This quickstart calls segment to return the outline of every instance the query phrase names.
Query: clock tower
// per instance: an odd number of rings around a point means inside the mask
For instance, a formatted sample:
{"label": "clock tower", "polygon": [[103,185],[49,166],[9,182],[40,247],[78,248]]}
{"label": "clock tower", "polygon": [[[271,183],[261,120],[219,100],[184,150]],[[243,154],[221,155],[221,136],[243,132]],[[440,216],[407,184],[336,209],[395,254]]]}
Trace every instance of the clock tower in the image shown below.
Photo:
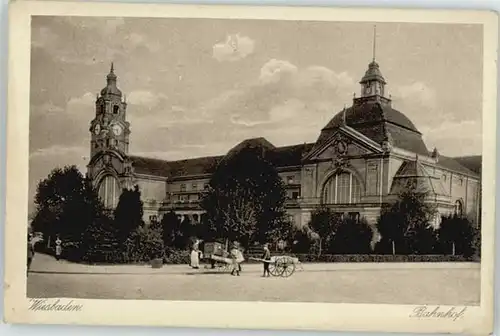
{"label": "clock tower", "polygon": [[367,70],[365,74],[360,82],[361,86],[361,97],[371,97],[373,96],[384,97],[384,94],[386,82],[381,72],[378,64],[375,59],[376,59],[376,36],[377,38],[376,30],[376,26],[374,26],[373,39],[373,60],[369,65]]}
{"label": "clock tower", "polygon": [[111,63],[111,68],[107,78],[107,84],[97,96],[95,104],[95,118],[91,121],[89,131],[91,132],[90,151],[90,161],[86,168],[88,168],[87,175],[98,190],[99,196],[106,208],[113,209],[115,208],[122,190],[131,188],[135,185],[132,164],[128,154],[130,128],[130,124],[126,120],[126,113],[127,105],[122,93],[117,87],[117,77],[114,72],[114,67]]}
{"label": "clock tower", "polygon": [[386,82],[380,70],[377,62],[374,59],[370,64],[364,76],[360,82],[361,86],[361,93],[362,97],[379,96],[384,97],[384,94]]}
{"label": "clock tower", "polygon": [[95,107],[95,117],[90,126],[91,138],[91,158],[101,151],[116,151],[123,155],[127,155],[128,151],[130,130],[130,124],[126,120],[126,110],[127,106],[126,102],[122,96],[122,92],[117,87],[117,77],[114,72],[114,67],[112,63],[110,72],[107,76],[107,84],[97,96]]}

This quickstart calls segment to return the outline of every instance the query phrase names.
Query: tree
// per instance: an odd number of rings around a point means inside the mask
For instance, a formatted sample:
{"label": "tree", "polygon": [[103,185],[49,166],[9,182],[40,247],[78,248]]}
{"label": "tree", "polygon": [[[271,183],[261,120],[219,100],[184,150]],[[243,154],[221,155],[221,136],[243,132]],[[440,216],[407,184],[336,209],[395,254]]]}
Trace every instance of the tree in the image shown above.
{"label": "tree", "polygon": [[[417,190],[415,183],[409,183],[406,189],[399,194],[397,199],[394,203],[386,205],[382,208],[380,216],[377,223],[377,228],[381,236],[381,240],[380,244],[387,253],[387,248],[394,249],[392,253],[400,253],[405,254],[410,252],[415,249],[420,250],[424,249],[421,242],[427,240],[422,237],[428,236],[431,223],[435,218],[436,214],[436,205],[426,202],[427,192]],[[420,241],[420,243],[415,242]]]}
{"label": "tree", "polygon": [[117,232],[117,237],[121,245],[124,243],[137,228],[144,225],[143,218],[143,203],[141,199],[141,193],[138,186],[136,185],[133,190],[124,189],[121,194],[116,208],[114,212],[114,219]]}
{"label": "tree", "polygon": [[312,240],[308,232],[311,230],[306,226],[299,228],[294,228],[292,231],[291,253],[308,254],[312,246]]}
{"label": "tree", "polygon": [[229,154],[219,165],[210,180],[208,189],[203,196],[201,205],[206,212],[207,219],[217,236],[232,241],[236,240],[247,246],[254,241],[262,243],[270,239],[276,239],[276,235],[280,235],[279,226],[286,222],[284,214],[285,191],[283,183],[275,168],[265,159],[265,151],[260,147],[245,147]]}
{"label": "tree", "polygon": [[470,221],[465,217],[454,214],[454,215],[443,216],[440,226],[438,230],[439,240],[440,241],[443,253],[455,255],[464,255],[471,256],[474,252],[474,246],[475,231]]}
{"label": "tree", "polygon": [[163,231],[160,223],[154,223],[153,225],[145,226],[141,226],[131,233],[126,242],[129,260],[135,262],[145,262],[159,258],[163,259],[165,252],[165,247],[163,239]]}
{"label": "tree", "polygon": [[90,224],[104,212],[104,208],[98,197],[97,193],[92,186],[91,182],[85,178],[75,166],[67,166],[63,168],[54,168],[47,178],[39,182],[35,196],[35,201],[36,209],[32,224],[33,230],[44,234],[44,237],[50,240],[54,240],[57,235],[65,242],[78,242],[82,239],[82,235]]}
{"label": "tree", "polygon": [[180,227],[180,221],[177,215],[172,211],[170,211],[164,215],[159,225],[162,227],[162,237],[165,247],[178,247],[177,243],[178,241],[178,237],[182,235]]}
{"label": "tree", "polygon": [[333,236],[337,230],[340,224],[341,220],[339,215],[334,213],[328,208],[324,207],[320,207],[312,212],[310,221],[308,227],[317,235],[318,249],[318,255],[321,255],[324,246],[328,246]]}
{"label": "tree", "polygon": [[95,263],[99,262],[112,263],[117,263],[126,261],[119,244],[118,235],[113,219],[106,214],[104,214],[97,218],[88,226],[83,235],[81,243],[79,247],[82,260],[88,263]]}
{"label": "tree", "polygon": [[359,221],[354,218],[347,217],[343,219],[337,229],[330,245],[330,251],[334,254],[369,254],[371,251],[371,243],[373,235],[373,232],[366,220],[363,218]]}

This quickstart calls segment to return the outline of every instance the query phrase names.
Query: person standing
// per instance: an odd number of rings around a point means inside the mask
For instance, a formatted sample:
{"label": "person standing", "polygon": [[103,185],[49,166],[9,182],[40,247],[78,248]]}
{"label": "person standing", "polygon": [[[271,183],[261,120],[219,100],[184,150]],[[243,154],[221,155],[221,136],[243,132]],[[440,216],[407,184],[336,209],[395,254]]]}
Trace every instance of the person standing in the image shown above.
{"label": "person standing", "polygon": [[31,264],[33,260],[35,253],[34,244],[34,240],[32,234],[30,234],[32,233],[28,234],[27,249],[27,273],[29,272]]}
{"label": "person standing", "polygon": [[265,245],[264,243],[263,249],[264,249],[262,257],[263,263],[263,277],[266,277],[266,273],[268,278],[270,275],[269,269],[269,265],[271,258],[271,256],[269,248],[267,242]]}
{"label": "person standing", "polygon": [[200,255],[199,246],[199,242],[197,241],[193,244],[193,248],[191,254],[191,261],[190,263],[192,268],[197,269],[199,269],[199,259]]}
{"label": "person standing", "polygon": [[55,249],[55,254],[56,260],[60,260],[62,252],[62,242],[59,237],[58,235],[55,242],[56,246]]}
{"label": "person standing", "polygon": [[231,250],[230,253],[233,265],[233,269],[231,273],[231,275],[235,275],[239,276],[241,267],[240,264],[242,255],[240,251],[239,252],[238,243],[234,242]]}

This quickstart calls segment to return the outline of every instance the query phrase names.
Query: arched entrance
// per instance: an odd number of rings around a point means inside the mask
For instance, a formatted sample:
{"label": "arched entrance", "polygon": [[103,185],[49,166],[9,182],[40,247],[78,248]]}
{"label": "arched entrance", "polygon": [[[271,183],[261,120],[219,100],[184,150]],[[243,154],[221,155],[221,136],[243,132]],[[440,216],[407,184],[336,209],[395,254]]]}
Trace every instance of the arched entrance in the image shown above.
{"label": "arched entrance", "polygon": [[121,194],[121,189],[117,179],[111,175],[106,175],[99,184],[98,193],[99,197],[103,203],[106,208],[111,209],[115,208],[117,206],[120,194]]}

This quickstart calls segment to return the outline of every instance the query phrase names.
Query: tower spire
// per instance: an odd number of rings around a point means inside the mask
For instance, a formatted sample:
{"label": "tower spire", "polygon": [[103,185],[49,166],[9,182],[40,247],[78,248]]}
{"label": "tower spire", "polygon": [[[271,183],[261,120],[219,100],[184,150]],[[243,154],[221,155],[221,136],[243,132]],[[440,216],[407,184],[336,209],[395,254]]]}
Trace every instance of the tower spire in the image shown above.
{"label": "tower spire", "polygon": [[111,64],[110,73],[114,73],[114,62],[111,62]]}
{"label": "tower spire", "polygon": [[374,25],[373,30],[373,61],[375,61],[376,57],[376,36],[377,38],[376,33],[376,25]]}

